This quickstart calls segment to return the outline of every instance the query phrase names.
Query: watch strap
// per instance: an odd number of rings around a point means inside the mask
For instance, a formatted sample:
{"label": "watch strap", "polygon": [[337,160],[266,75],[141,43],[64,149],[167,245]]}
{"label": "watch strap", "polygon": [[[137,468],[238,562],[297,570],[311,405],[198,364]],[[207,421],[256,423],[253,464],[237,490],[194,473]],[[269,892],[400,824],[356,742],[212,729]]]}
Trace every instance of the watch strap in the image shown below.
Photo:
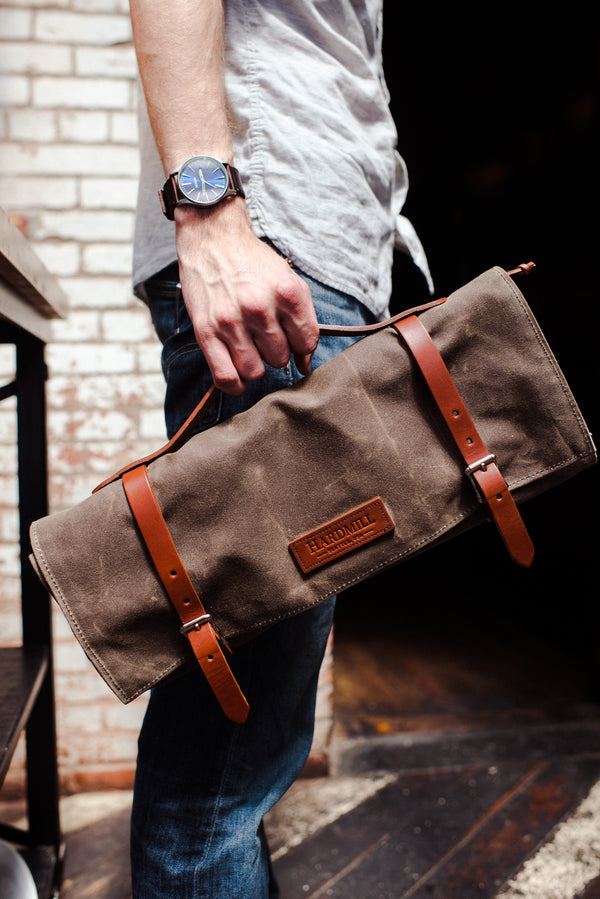
{"label": "watch strap", "polygon": [[[209,208],[211,207],[201,207],[202,204],[196,204],[183,196],[179,189],[178,180],[179,170],[170,174],[162,188],[159,192],[159,197],[163,213],[170,221],[174,221],[174,211],[177,205],[189,205],[193,206],[197,205],[202,208]],[[241,177],[238,170],[228,162],[223,163],[227,173],[229,185],[227,190],[223,196],[217,202],[233,196],[239,196],[245,199],[245,194],[242,184]]]}

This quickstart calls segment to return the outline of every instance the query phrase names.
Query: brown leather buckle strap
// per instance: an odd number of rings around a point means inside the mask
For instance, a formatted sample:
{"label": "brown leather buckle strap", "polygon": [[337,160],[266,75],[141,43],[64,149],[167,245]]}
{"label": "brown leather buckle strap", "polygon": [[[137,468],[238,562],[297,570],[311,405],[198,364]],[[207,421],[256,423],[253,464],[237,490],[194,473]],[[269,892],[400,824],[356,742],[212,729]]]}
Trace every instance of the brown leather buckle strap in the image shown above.
{"label": "brown leather buckle strap", "polygon": [[231,670],[222,650],[216,631],[192,584],[188,574],[178,553],[151,486],[145,464],[123,474],[123,485],[128,502],[162,583],[182,622],[182,633],[187,635],[194,653],[214,693],[226,716],[236,723],[244,723],[248,715],[249,706]]}
{"label": "brown leather buckle strap", "polygon": [[506,483],[499,469],[494,455],[488,450],[478,432],[451,376],[434,342],[424,326],[415,315],[393,325],[404,340],[421,371],[461,454],[467,467],[465,473],[477,486],[513,560],[524,567],[529,567],[533,561],[534,547]]}

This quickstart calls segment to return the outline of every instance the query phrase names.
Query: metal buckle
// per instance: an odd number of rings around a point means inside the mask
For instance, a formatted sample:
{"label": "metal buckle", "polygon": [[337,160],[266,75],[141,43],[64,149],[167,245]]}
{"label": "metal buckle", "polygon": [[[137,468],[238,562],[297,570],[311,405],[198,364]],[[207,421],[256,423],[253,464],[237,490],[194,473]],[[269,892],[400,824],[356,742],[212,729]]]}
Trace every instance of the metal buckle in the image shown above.
{"label": "metal buckle", "polygon": [[[202,626],[212,621],[212,617],[208,612],[183,625],[180,629],[180,633],[186,637],[191,630],[200,630]],[[216,625],[212,624],[213,631],[219,643],[231,654],[233,654],[230,644],[220,632]]]}
{"label": "metal buckle", "polygon": [[210,621],[212,617],[210,614],[206,613],[191,621],[184,625],[180,628],[180,632],[185,636],[191,630],[199,630],[202,626]]}
{"label": "metal buckle", "polygon": [[484,502],[484,497],[482,494],[478,484],[474,477],[474,473],[480,470],[485,472],[488,465],[496,462],[496,454],[488,454],[470,465],[465,470],[465,474],[471,483],[476,493],[478,500],[480,503]]}

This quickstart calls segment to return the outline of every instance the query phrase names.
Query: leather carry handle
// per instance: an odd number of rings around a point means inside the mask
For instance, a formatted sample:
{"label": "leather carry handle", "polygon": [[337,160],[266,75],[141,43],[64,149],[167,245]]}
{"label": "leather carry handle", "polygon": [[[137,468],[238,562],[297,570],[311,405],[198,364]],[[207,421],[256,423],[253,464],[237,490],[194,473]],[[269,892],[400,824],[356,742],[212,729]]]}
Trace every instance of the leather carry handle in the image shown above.
{"label": "leather carry handle", "polygon": [[188,638],[195,656],[217,700],[228,718],[241,725],[246,721],[249,711],[249,706],[233,674],[222,650],[218,635],[191,581],[174,543],[149,480],[146,467],[142,465],[123,475],[123,485],[129,505],[160,579],[182,622],[181,630]]}
{"label": "leather carry handle", "polygon": [[[102,482],[91,493],[96,493],[104,487],[120,478],[127,472],[141,465],[146,465],[166,454],[174,452],[183,445],[214,403],[219,394],[219,389],[212,385],[184,423],[174,436],[163,446],[152,453],[125,466]],[[446,302],[447,298],[443,297],[401,312],[386,320],[369,325],[355,326],[327,325],[319,324],[319,330],[320,336],[361,336],[381,330],[394,325],[410,316],[418,314]],[[535,263],[529,262],[520,265],[506,273],[511,276],[523,273],[528,275],[535,267]]]}
{"label": "leather carry handle", "polygon": [[[141,465],[147,465],[162,456],[176,451],[185,443],[195,428],[202,420],[216,400],[220,392],[216,386],[212,385],[184,423],[170,441],[152,453],[125,466],[95,487],[92,493],[96,493],[106,486],[122,477],[125,473],[134,469]],[[371,333],[382,330],[411,315],[417,314],[446,302],[446,298],[441,298],[401,312],[386,320],[368,325],[348,326],[319,324],[319,336],[365,336]]]}

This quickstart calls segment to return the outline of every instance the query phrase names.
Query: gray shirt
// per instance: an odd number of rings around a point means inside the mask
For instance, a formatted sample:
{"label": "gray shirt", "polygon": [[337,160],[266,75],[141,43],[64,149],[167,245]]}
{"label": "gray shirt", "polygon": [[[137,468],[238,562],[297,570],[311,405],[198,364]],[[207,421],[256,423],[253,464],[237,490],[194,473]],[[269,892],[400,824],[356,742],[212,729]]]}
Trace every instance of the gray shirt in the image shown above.
{"label": "gray shirt", "polygon": [[[226,89],[234,117],[234,161],[241,174],[254,231],[269,239],[306,274],[363,302],[379,318],[386,314],[390,291],[390,265],[394,245],[408,251],[428,276],[425,254],[410,222],[400,214],[407,191],[406,168],[396,149],[397,133],[388,107],[389,97],[383,74],[381,46],[382,0],[226,0]],[[134,285],[150,276],[176,259],[174,225],[162,215],[157,193],[165,179],[143,101],[140,105],[141,178],[134,248]]]}

